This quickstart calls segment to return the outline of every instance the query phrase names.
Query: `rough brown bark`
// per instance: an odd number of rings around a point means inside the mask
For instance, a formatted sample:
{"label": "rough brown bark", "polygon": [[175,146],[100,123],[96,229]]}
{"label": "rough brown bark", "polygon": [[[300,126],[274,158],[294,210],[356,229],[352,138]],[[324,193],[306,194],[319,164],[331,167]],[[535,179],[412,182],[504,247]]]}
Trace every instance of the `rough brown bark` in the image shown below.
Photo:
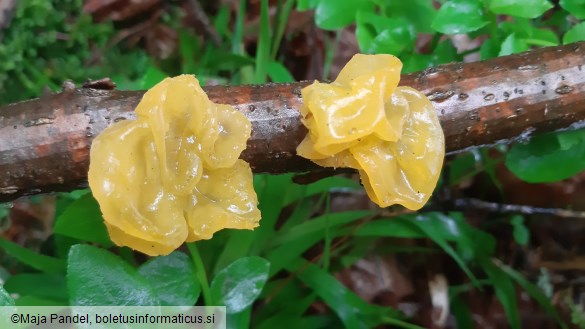
{"label": "rough brown bark", "polygon": [[[474,146],[485,145],[535,133],[566,128],[585,119],[585,42],[565,46],[546,48],[482,62],[449,64],[402,76],[401,85],[407,85],[423,91],[434,102],[445,133],[447,152],[455,152]],[[142,91],[124,91],[81,88],[38,99],[0,107],[0,201],[9,201],[19,196],[45,192],[74,189],[85,184],[89,161],[88,156],[92,139],[109,125],[120,120],[134,118],[133,109],[141,99]],[[249,162],[255,172],[283,173],[315,170],[316,166],[295,155],[295,149],[306,133],[306,129],[302,126],[298,109],[302,102],[299,90],[310,82],[299,82],[288,84],[269,84],[254,86],[217,86],[204,88],[212,101],[219,103],[230,104],[247,115],[253,125],[253,132],[242,158]]]}

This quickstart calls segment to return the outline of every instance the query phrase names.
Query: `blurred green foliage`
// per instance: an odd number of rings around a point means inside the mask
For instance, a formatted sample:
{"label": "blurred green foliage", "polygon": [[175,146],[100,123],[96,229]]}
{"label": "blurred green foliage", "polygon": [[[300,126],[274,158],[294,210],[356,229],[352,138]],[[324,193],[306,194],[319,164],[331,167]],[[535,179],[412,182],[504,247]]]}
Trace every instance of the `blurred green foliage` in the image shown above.
{"label": "blurred green foliage", "polygon": [[[10,25],[3,30],[0,46],[0,103],[7,103],[40,96],[45,88],[54,91],[59,90],[63,82],[68,79],[79,83],[89,78],[101,78],[124,70],[126,76],[134,79],[143,74],[143,69],[149,61],[147,55],[139,49],[127,50],[117,47],[106,51],[105,47],[115,32],[110,23],[94,24],[90,16],[81,12],[83,0],[62,0],[56,1],[34,0],[19,0],[16,5]],[[99,65],[91,63],[96,60]]]}

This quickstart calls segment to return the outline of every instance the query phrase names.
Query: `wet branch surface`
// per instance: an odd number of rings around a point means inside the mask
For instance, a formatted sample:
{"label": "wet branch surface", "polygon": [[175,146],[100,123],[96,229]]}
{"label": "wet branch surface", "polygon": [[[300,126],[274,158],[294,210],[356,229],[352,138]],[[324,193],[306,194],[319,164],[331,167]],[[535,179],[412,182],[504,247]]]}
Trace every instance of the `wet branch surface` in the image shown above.
{"label": "wet branch surface", "polygon": [[[449,64],[402,76],[400,84],[421,90],[432,100],[437,110],[446,138],[447,152],[458,152],[474,146],[488,145],[536,133],[576,127],[585,117],[585,42],[565,46],[544,48],[516,55],[502,57],[482,62]],[[0,202],[9,201],[20,196],[55,191],[65,191],[85,186],[89,162],[89,150],[93,138],[109,125],[117,121],[135,118],[133,110],[143,96],[144,91],[126,91],[80,88],[33,100],[0,107]],[[241,157],[250,163],[254,172],[277,173],[325,170],[296,155],[295,148],[307,133],[300,120],[301,89],[311,83],[306,81],[287,84],[270,84],[251,86],[216,86],[204,88],[212,101],[231,105],[247,115],[253,126],[252,135]]]}

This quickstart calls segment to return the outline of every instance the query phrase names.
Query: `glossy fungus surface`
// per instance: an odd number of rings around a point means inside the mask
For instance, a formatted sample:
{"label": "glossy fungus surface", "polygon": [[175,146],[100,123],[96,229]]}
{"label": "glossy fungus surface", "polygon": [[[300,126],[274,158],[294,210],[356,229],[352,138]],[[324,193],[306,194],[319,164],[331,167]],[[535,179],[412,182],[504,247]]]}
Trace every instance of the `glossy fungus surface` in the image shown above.
{"label": "glossy fungus surface", "polygon": [[298,154],[322,166],[331,167],[345,167],[357,169],[367,193],[371,200],[383,208],[397,203],[413,210],[420,209],[429,199],[437,183],[441,170],[445,152],[444,137],[435,109],[425,95],[410,87],[398,87],[402,65],[399,59],[390,55],[358,55],[353,57],[342,70],[336,80],[330,84],[315,82],[302,90],[303,104],[302,110],[303,122],[310,132],[296,149]]}
{"label": "glossy fungus surface", "polygon": [[257,207],[257,197],[253,187],[251,169],[245,161],[238,159],[251,133],[251,124],[245,116],[228,105],[215,104],[209,100],[193,75],[183,75],[173,78],[167,78],[147,92],[135,110],[137,119],[133,121],[123,121],[110,126],[94,139],[91,149],[88,179],[92,192],[99,204],[112,241],[118,245],[130,247],[149,255],[162,255],[170,253],[184,242],[211,238],[214,233],[224,228],[252,229],[258,225],[260,213]]}

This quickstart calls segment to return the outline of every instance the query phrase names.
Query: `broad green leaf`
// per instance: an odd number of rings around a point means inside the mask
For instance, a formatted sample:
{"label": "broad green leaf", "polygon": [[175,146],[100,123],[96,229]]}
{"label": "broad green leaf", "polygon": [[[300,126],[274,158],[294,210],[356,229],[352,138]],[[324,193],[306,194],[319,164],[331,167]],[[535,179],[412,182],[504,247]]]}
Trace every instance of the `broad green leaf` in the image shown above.
{"label": "broad green leaf", "polygon": [[585,0],[560,0],[559,4],[562,8],[566,10],[571,14],[579,19],[585,19]]}
{"label": "broad green leaf", "polygon": [[396,1],[393,0],[384,2],[387,16],[395,18],[403,18],[413,25],[418,33],[432,33],[431,23],[432,23],[436,15],[436,11],[433,5],[432,1],[424,0]]}
{"label": "broad green leaf", "polygon": [[489,23],[489,21],[486,17],[482,7],[477,0],[451,0],[442,5],[432,23],[431,27],[438,32],[446,34],[457,34],[466,33],[478,30]]}
{"label": "broad green leaf", "polygon": [[154,288],[155,293],[157,294],[162,306],[189,306],[194,305],[198,298],[200,293],[200,287],[196,279],[194,268],[190,258],[185,254],[179,251],[176,251],[168,255],[156,257],[139,267],[138,273],[149,282]]}
{"label": "broad green leaf", "polygon": [[[539,183],[559,181],[570,177],[584,170],[585,168],[585,129],[571,131],[566,131],[535,136],[530,139],[527,144],[515,144],[507,154],[505,163],[508,169],[512,171],[516,176],[525,181],[532,183]],[[561,162],[562,166],[558,166]]]}
{"label": "broad green leaf", "polygon": [[159,301],[153,288],[146,279],[139,275],[135,269],[119,257],[105,250],[92,246],[79,244],[71,247],[68,258],[67,273],[67,283],[71,305],[86,306],[159,306]]}
{"label": "broad green leaf", "polygon": [[31,296],[67,301],[68,299],[67,287],[64,275],[55,274],[33,273],[22,273],[9,277],[4,286],[7,291],[23,296],[27,295]]}
{"label": "broad green leaf", "polygon": [[102,216],[99,205],[92,194],[85,194],[66,208],[64,212],[57,218],[54,229],[55,233],[74,238],[86,241],[98,243],[106,247],[113,246],[108,234]]}
{"label": "broad green leaf", "polygon": [[0,306],[14,306],[15,304],[14,300],[5,289],[3,286],[0,286]]}
{"label": "broad green leaf", "polygon": [[490,9],[493,13],[513,16],[527,18],[535,18],[542,15],[545,12],[554,7],[549,1],[545,0],[492,0],[490,3]]}
{"label": "broad green leaf", "polygon": [[0,248],[4,250],[8,254],[24,264],[43,272],[48,273],[61,273],[65,271],[66,267],[65,260],[52,257],[36,253],[29,249],[4,239],[0,239]]}
{"label": "broad green leaf", "polygon": [[525,51],[529,49],[528,45],[524,40],[517,37],[515,33],[512,33],[505,39],[501,45],[500,51],[498,56],[504,56]]}
{"label": "broad green leaf", "polygon": [[555,32],[548,28],[539,29],[532,26],[532,28],[530,31],[530,36],[524,40],[529,44],[537,46],[556,46],[560,44],[558,36]]}
{"label": "broad green leaf", "polygon": [[433,53],[432,57],[433,61],[433,65],[444,64],[457,61],[461,61],[462,59],[458,53],[457,49],[454,47],[450,39],[448,39],[438,44]]}
{"label": "broad green leaf", "polygon": [[369,0],[355,0],[349,1],[327,0],[320,0],[315,12],[315,19],[317,26],[325,30],[336,30],[349,25],[355,21],[356,13],[363,10],[366,11],[371,11],[373,8],[373,3]]}
{"label": "broad green leaf", "polygon": [[260,294],[268,278],[270,264],[266,259],[259,257],[253,256],[239,259],[217,273],[211,284],[211,292],[214,301],[226,306],[227,312],[231,314],[241,312],[252,304]]}
{"label": "broad green leaf", "polygon": [[361,51],[367,53],[385,53],[397,55],[401,53],[406,47],[412,47],[416,36],[414,27],[408,21],[401,17],[391,18],[381,16],[366,11],[357,13],[357,22],[356,35]]}
{"label": "broad green leaf", "polygon": [[382,317],[392,317],[397,318],[401,317],[401,313],[398,311],[389,307],[383,307],[369,304],[340,283],[336,278],[314,264],[299,260],[294,262],[287,264],[287,270],[298,277],[301,281],[311,288],[338,316],[344,324],[346,328],[372,328],[381,322]]}
{"label": "broad green leaf", "polygon": [[585,22],[580,23],[574,26],[564,34],[563,39],[563,44],[567,44],[580,41],[585,41]]}
{"label": "broad green leaf", "polygon": [[293,76],[289,71],[281,62],[271,61],[266,64],[267,70],[268,75],[272,81],[278,83],[293,82],[294,80]]}

